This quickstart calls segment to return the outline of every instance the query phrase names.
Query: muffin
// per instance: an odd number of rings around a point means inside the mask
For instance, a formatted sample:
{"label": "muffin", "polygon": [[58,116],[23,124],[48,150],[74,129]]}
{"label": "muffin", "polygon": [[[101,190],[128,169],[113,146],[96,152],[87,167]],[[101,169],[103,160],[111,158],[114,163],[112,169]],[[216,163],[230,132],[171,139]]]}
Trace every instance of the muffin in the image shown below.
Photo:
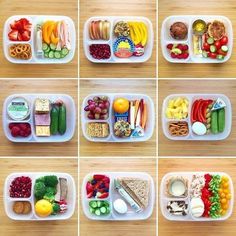
{"label": "muffin", "polygon": [[178,40],[182,40],[186,38],[188,31],[186,24],[185,24],[182,22],[175,22],[175,23],[171,25],[170,29],[170,33],[173,38]]}

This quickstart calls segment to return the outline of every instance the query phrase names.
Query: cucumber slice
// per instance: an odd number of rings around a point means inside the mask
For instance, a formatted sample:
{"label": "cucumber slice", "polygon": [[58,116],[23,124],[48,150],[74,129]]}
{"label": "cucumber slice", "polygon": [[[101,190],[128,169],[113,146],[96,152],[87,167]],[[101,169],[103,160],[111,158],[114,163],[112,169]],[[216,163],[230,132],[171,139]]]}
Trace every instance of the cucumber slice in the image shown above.
{"label": "cucumber slice", "polygon": [[93,208],[97,208],[98,206],[96,201],[91,201],[89,204],[90,207]]}
{"label": "cucumber slice", "polygon": [[101,213],[100,209],[96,209],[95,211],[95,215],[100,216],[101,214]]}
{"label": "cucumber slice", "polygon": [[228,47],[225,45],[224,44],[221,48],[222,51],[224,52],[228,52]]}
{"label": "cucumber slice", "polygon": [[224,58],[224,56],[222,55],[217,55],[217,59],[219,60],[223,60]]}
{"label": "cucumber slice", "polygon": [[54,53],[55,52],[51,51],[49,53],[49,58],[52,59],[54,58]]}
{"label": "cucumber slice", "polygon": [[107,210],[106,207],[101,207],[100,210],[102,214],[106,214]]}
{"label": "cucumber slice", "polygon": [[62,54],[62,55],[66,56],[69,52],[70,51],[66,48],[63,48],[61,52]]}
{"label": "cucumber slice", "polygon": [[45,58],[49,58],[49,53],[48,52],[44,52],[44,56]]}
{"label": "cucumber slice", "polygon": [[106,214],[110,214],[110,207],[109,207],[107,208],[106,209]]}
{"label": "cucumber slice", "polygon": [[49,48],[47,44],[45,43],[43,43],[42,46],[42,50],[45,51]]}
{"label": "cucumber slice", "polygon": [[98,208],[102,207],[102,202],[101,201],[97,201],[97,206]]}
{"label": "cucumber slice", "polygon": [[207,51],[203,51],[202,54],[203,57],[206,58],[208,57],[208,52]]}
{"label": "cucumber slice", "polygon": [[59,51],[55,51],[54,54],[54,55],[56,59],[60,59],[61,57],[61,53]]}
{"label": "cucumber slice", "polygon": [[213,44],[214,42],[214,38],[210,37],[207,39],[207,43],[209,44]]}
{"label": "cucumber slice", "polygon": [[213,45],[210,46],[210,50],[212,53],[216,52],[217,48],[216,50],[216,47]]}
{"label": "cucumber slice", "polygon": [[50,45],[51,50],[56,50],[56,45],[52,43]]}
{"label": "cucumber slice", "polygon": [[94,214],[95,213],[95,209],[91,207],[89,207],[89,210],[91,214]]}

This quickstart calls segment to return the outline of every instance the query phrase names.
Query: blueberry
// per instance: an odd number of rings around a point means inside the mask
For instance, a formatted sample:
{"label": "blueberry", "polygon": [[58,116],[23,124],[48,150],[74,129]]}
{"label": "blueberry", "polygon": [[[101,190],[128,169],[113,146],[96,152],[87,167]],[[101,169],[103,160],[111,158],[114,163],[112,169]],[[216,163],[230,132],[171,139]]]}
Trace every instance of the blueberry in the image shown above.
{"label": "blueberry", "polygon": [[96,197],[97,192],[96,188],[93,192],[93,197]]}
{"label": "blueberry", "polygon": [[109,192],[109,188],[105,188],[104,190],[105,192]]}
{"label": "blueberry", "polygon": [[101,183],[99,187],[100,188],[105,188],[105,184],[103,183]]}
{"label": "blueberry", "polygon": [[92,185],[95,185],[97,182],[94,178],[91,182]]}

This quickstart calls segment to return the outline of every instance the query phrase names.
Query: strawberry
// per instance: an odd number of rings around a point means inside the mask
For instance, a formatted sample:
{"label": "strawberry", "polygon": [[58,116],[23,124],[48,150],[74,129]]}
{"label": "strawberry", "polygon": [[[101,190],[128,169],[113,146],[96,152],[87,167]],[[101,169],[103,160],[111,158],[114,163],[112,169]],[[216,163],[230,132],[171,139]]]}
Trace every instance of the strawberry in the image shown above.
{"label": "strawberry", "polygon": [[22,41],[29,41],[30,39],[30,32],[26,31],[23,31],[25,32],[21,35],[22,37]]}
{"label": "strawberry", "polygon": [[91,193],[87,194],[87,198],[89,198],[93,197],[93,192],[89,192]]}
{"label": "strawberry", "polygon": [[87,182],[86,187],[87,194],[90,194],[88,193],[93,192],[94,189],[92,184],[89,182]]}
{"label": "strawberry", "polygon": [[18,37],[18,31],[16,30],[12,30],[11,33],[10,31],[8,35],[9,39],[9,40],[13,41],[17,41]]}
{"label": "strawberry", "polygon": [[101,199],[107,198],[109,194],[108,192],[106,192],[102,193],[99,197]]}
{"label": "strawberry", "polygon": [[109,177],[106,176],[101,180],[105,183],[110,183],[110,181]]}
{"label": "strawberry", "polygon": [[105,188],[109,188],[109,183],[105,183]]}
{"label": "strawberry", "polygon": [[97,180],[101,180],[105,178],[107,176],[103,175],[101,175],[97,174],[93,176],[93,179]]}

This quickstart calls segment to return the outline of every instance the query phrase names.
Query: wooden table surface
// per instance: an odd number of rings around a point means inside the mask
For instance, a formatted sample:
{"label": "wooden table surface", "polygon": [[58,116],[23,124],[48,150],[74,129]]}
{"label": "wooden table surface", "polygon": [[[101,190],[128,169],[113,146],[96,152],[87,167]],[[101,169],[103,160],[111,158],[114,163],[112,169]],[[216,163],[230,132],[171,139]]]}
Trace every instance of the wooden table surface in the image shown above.
{"label": "wooden table surface", "polygon": [[3,49],[3,28],[4,24],[8,17],[15,15],[63,15],[68,16],[72,18],[75,24],[76,30],[78,25],[77,23],[78,19],[78,4],[77,0],[66,0],[68,1],[60,0],[39,0],[30,0],[32,1],[24,0],[19,1],[17,0],[6,1],[8,0],[2,0],[0,3],[1,14],[0,15],[0,46],[1,50],[0,57],[1,64],[0,69],[0,77],[5,78],[41,78],[48,77],[57,78],[78,78],[78,64],[77,47],[76,49],[75,56],[71,62],[67,64],[56,65],[56,64],[33,65],[27,64],[23,65],[17,64],[13,64],[7,61],[4,56]]}
{"label": "wooden table surface", "polygon": [[83,78],[148,78],[152,78],[156,77],[156,41],[154,43],[154,47],[153,51],[152,56],[146,63],[111,64],[106,64],[94,63],[88,61],[84,53],[83,46],[83,30],[84,24],[89,17],[96,16],[143,16],[149,18],[153,25],[154,35],[155,41],[156,39],[156,0],[149,0],[145,1],[139,0],[93,0],[88,1],[86,0],[81,0],[80,3],[80,77]]}
{"label": "wooden table surface", "polygon": [[[156,236],[156,208],[154,207],[152,216],[148,219],[143,221],[120,221],[122,222],[114,221],[92,221],[86,218],[83,212],[81,204],[80,205],[80,225],[79,227],[81,236],[89,236],[93,235],[100,236],[119,236],[123,235],[132,236]],[[93,172],[103,172],[115,171],[122,172],[146,172],[152,176],[155,183],[156,181],[156,159],[152,158],[146,159],[124,159],[120,158],[112,159],[102,159],[80,158],[80,186],[81,186],[83,179],[88,173]]]}
{"label": "wooden table surface", "polygon": [[[1,87],[0,92],[0,106],[2,107],[5,99],[10,95],[14,94],[25,93],[62,93],[70,95],[74,100],[77,110],[77,91],[77,79],[55,80],[46,80],[42,79],[34,80],[26,80],[20,79],[10,80],[4,79],[0,80]],[[78,152],[78,140],[77,127],[76,125],[75,133],[73,137],[69,142],[63,143],[13,143],[8,140],[5,136],[1,125],[0,128],[0,136],[1,140],[0,145],[0,156],[77,156]],[[2,122],[2,111],[0,114],[0,119]]]}
{"label": "wooden table surface", "polygon": [[[192,80],[159,80],[159,113],[159,155],[162,156],[235,156],[236,154],[235,144],[236,140],[236,121],[235,123],[236,117],[235,111],[236,105],[236,97],[235,93],[236,85],[236,80],[219,80],[215,81],[211,80],[199,80],[196,79]],[[186,93],[220,93],[224,94],[229,97],[232,107],[232,128],[230,136],[226,140],[218,141],[176,141],[168,140],[164,135],[162,129],[161,114],[162,108],[162,104],[165,97],[171,94],[175,94],[177,93],[181,94]]]}
{"label": "wooden table surface", "polygon": [[[236,229],[236,215],[234,209],[232,216],[228,220],[220,222],[179,222],[169,221],[165,219],[162,215],[159,206],[159,222],[158,226],[159,236],[197,236],[201,235],[206,236],[214,236],[219,235],[230,236],[235,235]],[[236,172],[235,174],[236,159],[221,159],[217,158],[211,159],[182,159],[180,158],[176,159],[171,158],[167,159],[159,159],[159,187],[162,178],[166,173],[171,172],[192,171],[221,172],[225,172],[229,174],[234,184],[236,181]]]}
{"label": "wooden table surface", "polygon": [[[236,4],[234,0],[225,0],[223,5],[221,1],[209,0],[208,1],[202,0],[194,1],[196,0],[191,0],[187,1],[183,0],[159,0],[159,25],[158,27],[160,36],[162,21],[167,17],[171,15],[211,15],[223,15],[227,17],[231,20],[233,26],[233,30],[236,23],[236,19],[235,10]],[[188,77],[186,78],[201,77],[211,78],[218,77],[216,78],[231,77],[229,78],[235,77],[236,69],[236,55],[233,48],[232,56],[228,62],[220,64],[184,64],[170,63],[165,60],[162,54],[160,43],[160,38],[159,41],[159,63],[158,68],[159,70],[158,77],[163,78],[175,78]],[[234,45],[236,41],[235,39],[234,40]],[[235,32],[234,33],[234,38],[235,38]]]}
{"label": "wooden table surface", "polygon": [[[0,221],[1,235],[14,236],[18,235],[31,236],[43,236],[41,235],[50,236],[78,236],[78,219],[77,202],[76,205],[75,212],[72,217],[68,220],[64,221],[43,221],[39,222],[35,221],[15,221],[8,218],[5,212],[4,207],[3,200],[3,196],[1,193],[0,198]],[[65,165],[65,160],[59,158],[55,159],[23,159],[1,158],[0,161],[1,170],[0,177],[0,187],[2,191],[4,187],[5,178],[10,174],[14,172],[65,172],[71,175],[74,179],[77,187],[78,171],[77,159],[67,159]]]}
{"label": "wooden table surface", "polygon": [[[156,156],[156,128],[154,131],[152,138],[146,142],[114,143],[91,142],[86,140],[82,133],[81,126],[80,127],[80,155],[83,156],[152,156]],[[87,96],[92,93],[123,93],[141,93],[149,95],[152,99],[155,105],[156,97],[156,80],[126,80],[128,81],[120,80],[114,80],[110,81],[105,79],[103,80],[80,80],[80,106],[82,106],[83,99]]]}

